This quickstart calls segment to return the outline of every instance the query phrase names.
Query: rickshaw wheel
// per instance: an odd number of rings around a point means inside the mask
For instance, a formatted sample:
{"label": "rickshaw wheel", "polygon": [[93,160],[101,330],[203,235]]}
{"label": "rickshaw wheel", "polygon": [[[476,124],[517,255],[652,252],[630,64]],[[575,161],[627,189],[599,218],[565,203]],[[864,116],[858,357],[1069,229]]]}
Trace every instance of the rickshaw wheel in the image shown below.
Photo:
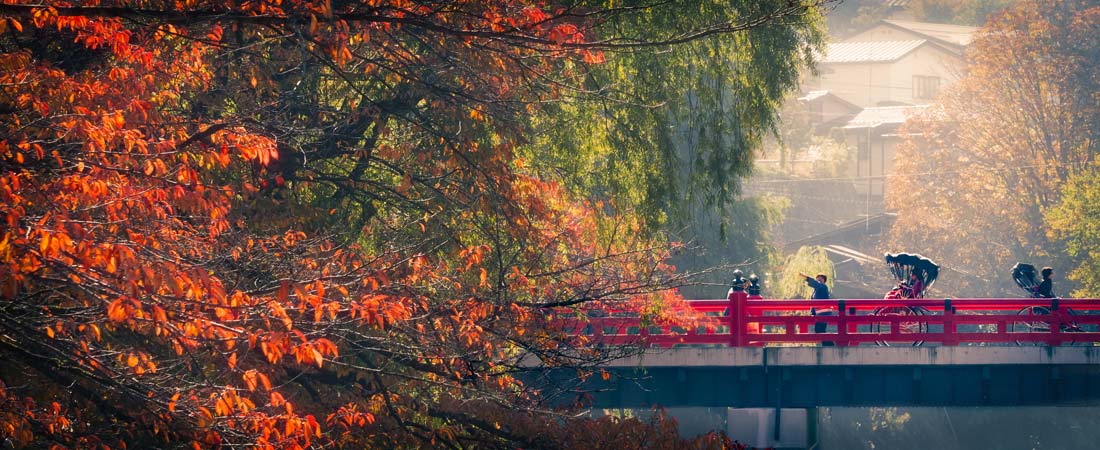
{"label": "rickshaw wheel", "polygon": [[[1014,322],[1010,327],[1009,332],[1016,333],[1050,333],[1050,326],[1049,322],[1041,321],[1026,321],[1024,322]],[[1021,309],[1017,315],[1050,315],[1050,309],[1042,306],[1029,306]],[[1083,330],[1075,324],[1062,324],[1061,331],[1066,333],[1081,332]],[[1018,346],[1039,345],[1045,345],[1040,342],[1026,342],[1017,340],[1015,341]],[[1076,342],[1073,340],[1069,340],[1065,343],[1072,344]],[[1073,310],[1068,310],[1069,315],[1074,315]]]}
{"label": "rickshaw wheel", "polygon": [[[894,307],[884,307],[878,308],[872,311],[872,315],[877,316],[915,316],[924,315],[928,311],[921,307],[914,307],[896,306]],[[899,327],[903,333],[924,333],[928,331],[928,326],[927,322],[918,322],[899,322]],[[884,331],[884,324],[875,321],[872,325],[872,331],[877,334]],[[887,341],[874,341],[878,346],[891,346],[891,342]],[[924,340],[919,340],[911,343],[910,345],[915,347],[923,344]],[[885,324],[886,328],[891,325]]]}

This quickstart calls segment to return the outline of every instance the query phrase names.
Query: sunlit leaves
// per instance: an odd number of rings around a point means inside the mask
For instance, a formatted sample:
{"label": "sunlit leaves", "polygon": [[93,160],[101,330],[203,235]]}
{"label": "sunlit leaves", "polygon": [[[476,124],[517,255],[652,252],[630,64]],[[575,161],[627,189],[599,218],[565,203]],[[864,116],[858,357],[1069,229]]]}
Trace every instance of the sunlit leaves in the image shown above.
{"label": "sunlit leaves", "polygon": [[1072,176],[1062,188],[1061,202],[1047,213],[1045,222],[1050,228],[1052,236],[1065,242],[1068,254],[1081,262],[1068,273],[1070,279],[1078,283],[1078,288],[1070,293],[1060,289],[1057,294],[1089,298],[1100,296],[1100,285],[1094,275],[1100,267],[1100,215],[1100,177],[1094,169]]}

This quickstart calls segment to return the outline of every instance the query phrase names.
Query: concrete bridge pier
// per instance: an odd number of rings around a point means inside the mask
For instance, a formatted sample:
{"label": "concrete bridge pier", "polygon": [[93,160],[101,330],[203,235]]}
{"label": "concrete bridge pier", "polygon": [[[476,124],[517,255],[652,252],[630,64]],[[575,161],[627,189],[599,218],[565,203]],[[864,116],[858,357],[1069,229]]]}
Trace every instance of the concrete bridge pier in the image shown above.
{"label": "concrete bridge pier", "polygon": [[750,446],[758,448],[787,449],[807,449],[816,442],[816,409],[788,408],[727,408],[727,434]]}

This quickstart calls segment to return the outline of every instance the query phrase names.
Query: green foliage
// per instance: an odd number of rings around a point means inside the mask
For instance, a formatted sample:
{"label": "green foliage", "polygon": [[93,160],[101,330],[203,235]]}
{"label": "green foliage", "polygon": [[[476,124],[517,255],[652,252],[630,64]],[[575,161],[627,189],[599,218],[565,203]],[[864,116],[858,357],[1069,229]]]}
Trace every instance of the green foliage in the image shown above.
{"label": "green foliage", "polygon": [[855,156],[855,148],[847,143],[829,137],[815,136],[804,151],[819,158],[818,162],[812,168],[814,176],[821,178],[838,177],[843,176],[850,167]]}
{"label": "green foliage", "polygon": [[671,263],[683,271],[708,271],[697,280],[703,285],[682,287],[680,292],[687,298],[720,298],[724,296],[734,268],[742,270],[746,276],[754,272],[762,278],[778,261],[778,256],[772,244],[772,229],[782,221],[783,213],[790,205],[789,199],[768,196],[740,199],[729,206],[729,213],[739,223],[719,233],[722,219],[713,214],[699,212],[695,221],[672,233],[672,239],[685,243],[685,248],[671,258]]}
{"label": "green foliage", "polygon": [[[814,128],[809,119],[811,113],[806,103],[788,97],[779,112],[781,123],[778,127],[778,131],[774,136],[766,138],[763,147],[764,158],[778,160],[779,164],[775,170],[781,173],[786,173],[790,167],[790,161],[795,158],[798,151],[809,145],[814,136]],[[762,167],[757,167],[758,171]]]}
{"label": "green foliage", "polygon": [[836,6],[828,16],[828,27],[831,35],[843,37],[863,31],[883,19],[902,17],[901,13],[915,21],[979,26],[985,23],[991,15],[1016,4],[1019,0],[912,0],[903,8],[878,0],[847,0]]}
{"label": "green foliage", "polygon": [[1046,218],[1052,237],[1065,241],[1067,253],[1078,263],[1068,275],[1070,279],[1078,283],[1078,288],[1070,294],[1074,296],[1094,298],[1100,296],[1100,255],[1100,172],[1095,169],[1071,178],[1062,189],[1062,198],[1060,203],[1049,211]]}
{"label": "green foliage", "polygon": [[[700,205],[723,212],[731,206],[740,191],[740,179],[750,173],[754,152],[765,135],[775,130],[778,108],[785,95],[797,86],[799,73],[811,63],[813,52],[823,44],[822,15],[812,13],[776,26],[765,26],[735,35],[715,36],[656,52],[607,52],[607,64],[582,69],[588,71],[586,89],[602,94],[598,100],[565,99],[552,113],[536,119],[537,136],[528,149],[528,155],[547,171],[564,175],[574,188],[615,198],[619,207],[637,208],[653,225],[695,219],[689,214]],[[654,29],[687,29],[698,16],[738,22],[763,15],[785,1],[786,0],[696,1],[673,14],[665,10],[616,18],[596,31],[620,35]],[[730,214],[721,214],[723,227],[732,224]]]}
{"label": "green foliage", "polygon": [[889,17],[891,7],[883,2],[863,2],[858,7],[857,13],[850,23],[845,31],[856,33],[872,26],[879,21]]}
{"label": "green foliage", "polygon": [[[761,174],[800,177],[831,178],[849,175],[848,171],[852,166],[852,161],[855,156],[855,148],[848,144],[831,136],[813,136],[808,134],[804,137],[794,135],[795,139],[781,142],[777,141],[771,142],[766,147],[766,151],[770,158],[779,159],[779,165],[759,169]],[[796,160],[800,164],[793,164]]]}
{"label": "green foliage", "polygon": [[[521,151],[542,178],[562,179],[573,191],[605,201],[609,210],[637,212],[644,220],[646,233],[663,233],[689,246],[674,262],[680,270],[693,272],[733,264],[744,264],[763,273],[775,259],[768,237],[771,227],[778,222],[783,206],[773,200],[738,200],[742,179],[749,174],[763,137],[776,131],[777,113],[784,97],[797,86],[800,72],[806,69],[823,42],[823,16],[815,12],[775,26],[763,26],[744,33],[711,37],[654,52],[606,52],[606,64],[576,68],[587,72],[584,89],[598,96],[568,98],[550,106],[550,113],[531,118],[534,139]],[[738,22],[761,16],[786,0],[740,0],[732,2],[709,0],[687,4],[673,12],[662,10],[616,18],[597,28],[598,33],[628,35],[659,29],[689,29],[697,18],[705,17]],[[727,283],[729,273],[718,273],[702,278],[702,282]],[[687,296],[713,297],[712,288],[687,289]]]}
{"label": "green foliage", "polygon": [[810,298],[812,291],[807,285],[804,278],[799,276],[799,272],[812,276],[821,273],[827,276],[827,285],[832,289],[835,282],[835,268],[829,259],[824,248],[816,246],[803,246],[794,254],[787,257],[772,287],[774,294],[768,297],[781,298]]}

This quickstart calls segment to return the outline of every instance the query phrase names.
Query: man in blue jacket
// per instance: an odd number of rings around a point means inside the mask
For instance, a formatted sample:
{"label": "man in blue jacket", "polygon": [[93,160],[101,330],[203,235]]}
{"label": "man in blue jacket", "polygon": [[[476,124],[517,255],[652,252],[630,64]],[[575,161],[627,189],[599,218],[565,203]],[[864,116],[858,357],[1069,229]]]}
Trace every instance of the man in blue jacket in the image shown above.
{"label": "man in blue jacket", "polygon": [[827,277],[825,274],[818,273],[815,277],[811,278],[811,277],[800,272],[799,276],[805,278],[807,285],[813,289],[812,299],[830,299],[830,294],[828,286],[826,285]]}
{"label": "man in blue jacket", "polygon": [[[800,272],[799,276],[805,278],[807,285],[813,289],[812,299],[818,299],[825,300],[830,298],[830,294],[829,289],[826,283],[827,279],[827,275],[820,273],[815,277],[811,277]],[[824,322],[816,322],[814,328],[814,333],[823,333],[827,331],[827,324]],[[819,315],[831,315],[836,314],[832,311],[823,311],[816,314]],[[832,346],[835,344],[830,341],[823,341],[821,346]]]}

